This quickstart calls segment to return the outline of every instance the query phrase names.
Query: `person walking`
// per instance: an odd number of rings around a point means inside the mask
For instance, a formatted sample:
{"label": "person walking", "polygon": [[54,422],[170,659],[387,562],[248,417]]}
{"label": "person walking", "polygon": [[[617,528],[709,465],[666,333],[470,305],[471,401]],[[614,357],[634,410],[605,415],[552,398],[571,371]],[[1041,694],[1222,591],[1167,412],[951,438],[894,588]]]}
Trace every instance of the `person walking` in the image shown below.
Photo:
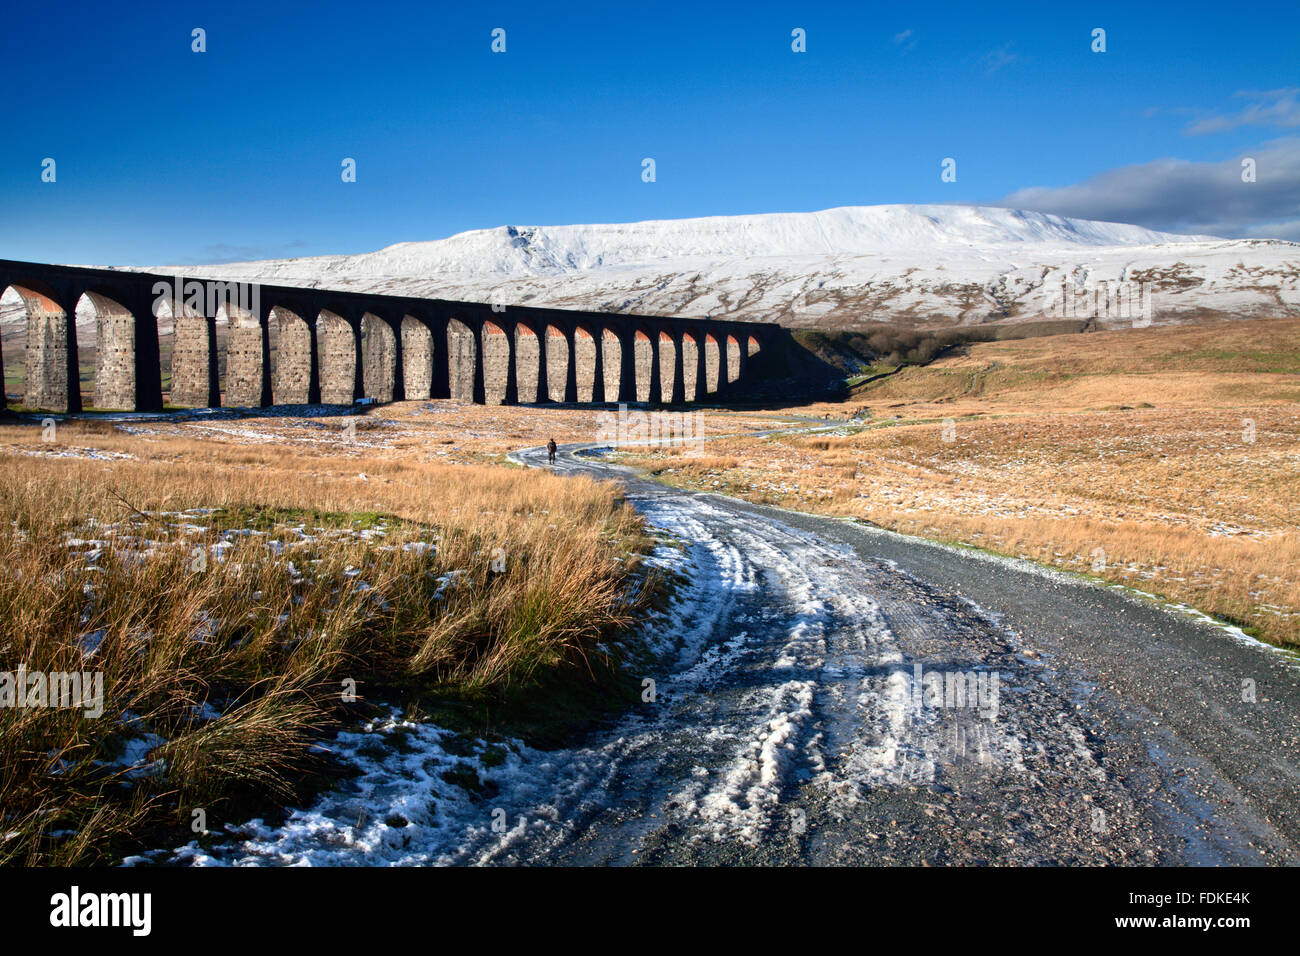
{"label": "person walking", "polygon": [[548,461],[551,465],[555,463],[556,457],[557,446],[553,439],[548,440],[546,447],[548,455]]}

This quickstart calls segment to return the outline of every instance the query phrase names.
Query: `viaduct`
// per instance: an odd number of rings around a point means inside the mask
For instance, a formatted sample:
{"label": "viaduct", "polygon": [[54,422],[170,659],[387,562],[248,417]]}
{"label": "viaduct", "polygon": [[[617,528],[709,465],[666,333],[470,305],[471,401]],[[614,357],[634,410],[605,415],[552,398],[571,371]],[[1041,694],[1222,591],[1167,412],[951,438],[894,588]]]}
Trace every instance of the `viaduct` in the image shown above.
{"label": "viaduct", "polygon": [[774,324],[644,316],[482,304],[389,295],[201,279],[112,269],[97,269],[0,260],[0,293],[16,293],[27,310],[24,406],[63,413],[82,411],[76,309],[94,308],[96,333],[93,405],[98,408],[149,411],[163,410],[165,337],[159,334],[160,323],[171,324],[168,401],[173,405],[196,407],[238,406],[450,398],[489,404],[529,402],[698,402],[725,398],[746,388],[753,354],[776,347],[784,330]]}

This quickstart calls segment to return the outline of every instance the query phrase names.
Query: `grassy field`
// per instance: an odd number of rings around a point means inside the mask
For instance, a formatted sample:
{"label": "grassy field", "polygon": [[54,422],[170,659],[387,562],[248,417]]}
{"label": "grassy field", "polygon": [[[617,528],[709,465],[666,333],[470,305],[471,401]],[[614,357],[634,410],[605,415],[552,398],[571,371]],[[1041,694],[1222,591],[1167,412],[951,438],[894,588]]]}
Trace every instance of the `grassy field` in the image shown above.
{"label": "grassy field", "polygon": [[[609,413],[591,409],[481,407],[444,401],[400,403],[345,416],[329,411],[60,422],[50,435],[36,422],[0,426],[0,673],[102,673],[105,710],[0,707],[0,862],[102,862],[188,834],[193,809],[227,818],[272,813],[333,779],[313,746],[332,729],[372,714],[380,700],[482,736],[507,728],[544,743],[636,693],[615,641],[664,591],[642,560],[648,544],[640,521],[609,487],[509,465],[504,452],[532,444],[601,441]],[[1300,646],[1300,321],[1093,333],[971,344],[960,354],[859,385],[847,401],[756,412],[705,412],[700,446],[624,450],[628,458],[676,484],[835,515],[1018,556],[1136,588],[1222,616],[1275,643]],[[822,418],[831,431],[765,437],[718,437]]]}
{"label": "grassy field", "polygon": [[[442,463],[420,442],[385,443],[389,429],[326,419],[294,420],[314,441],[276,441],[270,433],[292,423],[266,420],[230,430],[165,433],[93,421],[63,422],[49,443],[38,425],[0,426],[0,669],[9,673],[103,673],[103,714],[88,716],[82,708],[0,707],[0,862],[100,862],[188,832],[193,808],[213,816],[266,811],[301,797],[330,773],[312,747],[329,729],[363,718],[378,699],[490,733],[517,713],[544,735],[558,714],[580,719],[575,700],[606,708],[632,692],[609,642],[637,619],[660,585],[640,563],[647,544],[639,518],[607,486],[509,467]],[[549,713],[541,701],[565,699]]]}
{"label": "grassy field", "polygon": [[709,444],[703,456],[690,457],[675,449],[652,449],[628,458],[673,483],[821,513],[856,517],[895,530],[971,545],[1122,583],[1222,616],[1277,644],[1300,646],[1300,321],[1232,322],[1186,329],[1140,329],[976,344],[956,356],[870,383],[846,402],[803,407],[800,412],[844,420],[844,427],[825,435],[729,439]]}

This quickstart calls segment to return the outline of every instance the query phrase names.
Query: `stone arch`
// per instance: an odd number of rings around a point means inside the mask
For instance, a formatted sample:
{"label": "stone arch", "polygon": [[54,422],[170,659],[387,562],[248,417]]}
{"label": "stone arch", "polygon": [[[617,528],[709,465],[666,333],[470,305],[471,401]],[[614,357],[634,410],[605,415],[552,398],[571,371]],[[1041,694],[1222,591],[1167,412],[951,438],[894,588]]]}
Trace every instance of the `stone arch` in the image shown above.
{"label": "stone arch", "polygon": [[382,402],[392,402],[397,393],[398,355],[396,336],[392,327],[385,319],[367,311],[361,318],[361,342],[364,396]]}
{"label": "stone arch", "polygon": [[[24,405],[26,396],[25,349],[27,329],[30,322],[24,298],[14,286],[4,285],[0,287],[0,383],[4,389],[3,403],[0,409],[7,408],[12,387],[14,400]],[[23,341],[23,353],[18,352],[18,341]],[[3,334],[4,330],[10,330],[8,335]]]}
{"label": "stone arch", "polygon": [[605,391],[605,399],[610,402],[617,401],[619,394],[622,346],[616,333],[608,328],[604,328],[601,335],[600,344]]}
{"label": "stone arch", "polygon": [[718,342],[714,334],[710,333],[705,336],[704,350],[705,354],[705,376],[704,393],[709,394],[714,394],[718,392],[720,384],[721,356]]}
{"label": "stone arch", "polygon": [[340,313],[327,309],[321,309],[315,319],[317,335],[321,401],[326,404],[352,405],[355,399],[357,360],[356,338],[351,324]]}
{"label": "stone arch", "polygon": [[675,367],[677,347],[673,337],[665,330],[661,330],[658,334],[659,340],[659,369],[660,395],[653,398],[669,404],[672,400],[673,387],[675,382]]}
{"label": "stone arch", "polygon": [[538,389],[541,360],[540,341],[535,331],[528,323],[516,322],[514,330],[514,339],[516,362],[517,400],[521,403],[534,403],[539,401]]}
{"label": "stone arch", "polygon": [[695,401],[703,397],[703,392],[700,388],[699,377],[701,349],[695,333],[684,333],[681,338],[680,345],[683,355],[682,361],[683,377],[683,393],[687,402]]}
{"label": "stone arch", "polygon": [[274,330],[273,337],[276,341],[272,387],[273,404],[307,404],[321,402],[318,356],[319,348],[316,339],[317,325],[309,309],[276,304],[269,312],[268,327]]}
{"label": "stone arch", "polygon": [[[6,404],[10,386],[15,386],[15,397],[26,407],[63,412],[81,411],[82,401],[75,318],[70,321],[65,309],[56,302],[52,291],[39,282],[19,280],[0,288],[0,328],[7,327],[16,330],[9,335],[7,355],[0,349],[0,375],[3,379]],[[15,344],[20,340],[24,343],[20,353]]]}
{"label": "stone arch", "polygon": [[484,402],[490,405],[499,405],[504,403],[507,391],[508,369],[511,351],[511,343],[503,328],[491,320],[484,320],[481,327],[481,338]]}
{"label": "stone arch", "polygon": [[636,398],[637,402],[648,402],[652,400],[651,391],[651,381],[653,362],[654,348],[649,336],[644,330],[637,328],[634,333],[633,348],[635,370]]}
{"label": "stone arch", "polygon": [[475,368],[478,358],[478,347],[474,333],[462,320],[452,317],[448,322],[446,334],[450,398],[470,402],[474,401]]}
{"label": "stone arch", "polygon": [[574,336],[575,373],[577,390],[577,401],[584,403],[593,402],[597,352],[597,343],[591,330],[583,324],[575,325]]}
{"label": "stone arch", "polygon": [[547,338],[547,373],[548,393],[552,402],[563,402],[565,397],[569,360],[567,339],[563,330],[557,326],[548,324],[546,332]]}
{"label": "stone arch", "polygon": [[119,410],[135,410],[138,404],[136,346],[136,318],[130,310],[119,302],[100,292],[87,290],[78,301],[75,311],[78,316],[93,317],[95,351],[93,405],[97,408]]}
{"label": "stone arch", "polygon": [[[0,377],[4,390],[4,401],[0,408],[6,408],[11,397],[20,404],[26,404],[27,383],[26,370],[26,345],[28,329],[31,322],[26,304],[27,296],[20,293],[17,287],[10,285],[0,286]],[[19,353],[19,342],[24,343]]]}
{"label": "stone arch", "polygon": [[402,318],[400,327],[402,344],[404,397],[408,400],[428,400],[432,394],[434,347],[432,330],[415,316],[407,315]]}
{"label": "stone arch", "polygon": [[746,346],[746,356],[751,357],[761,351],[761,344],[755,335],[751,334],[747,337]]}
{"label": "stone arch", "polygon": [[726,384],[736,381],[739,376],[741,353],[739,343],[734,334],[728,334],[726,338],[726,348],[727,352],[726,365]]}
{"label": "stone arch", "polygon": [[235,298],[227,298],[217,307],[216,324],[218,330],[225,328],[224,349],[219,346],[219,352],[224,351],[223,405],[254,407],[270,402],[271,360],[272,348],[268,329],[256,314]]}
{"label": "stone arch", "polygon": [[216,318],[173,296],[164,296],[157,301],[155,314],[160,326],[160,341],[168,338],[165,329],[170,328],[169,374],[162,383],[168,394],[168,401],[174,405],[188,407],[212,407],[220,405],[220,381],[216,332]]}

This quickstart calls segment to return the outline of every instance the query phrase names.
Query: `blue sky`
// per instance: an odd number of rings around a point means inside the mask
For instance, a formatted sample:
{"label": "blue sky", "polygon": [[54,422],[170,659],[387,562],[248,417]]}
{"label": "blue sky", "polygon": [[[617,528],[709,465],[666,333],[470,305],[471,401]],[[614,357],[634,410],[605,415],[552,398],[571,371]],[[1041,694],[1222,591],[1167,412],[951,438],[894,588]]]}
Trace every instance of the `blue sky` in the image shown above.
{"label": "blue sky", "polygon": [[[1008,204],[1187,231],[1300,238],[1300,4],[900,4],[672,4],[659,0],[641,5],[308,3],[26,4],[9,8],[1,34],[8,140],[0,158],[0,258],[139,265],[356,252],[504,224],[565,224],[801,210],[892,202],[972,202]],[[1240,183],[1240,159],[1257,159],[1257,182]],[[357,182],[343,183],[340,163],[349,156],[357,163]],[[940,163],[957,159],[957,182],[942,183]],[[806,30],[807,53],[792,52],[791,30]],[[506,30],[506,53],[491,52],[492,29]],[[1106,29],[1106,53],[1091,51],[1093,28]],[[190,50],[195,27],[206,30],[207,53]],[[645,157],[656,160],[656,182],[641,181]],[[45,158],[55,159],[56,182],[41,182]]]}

